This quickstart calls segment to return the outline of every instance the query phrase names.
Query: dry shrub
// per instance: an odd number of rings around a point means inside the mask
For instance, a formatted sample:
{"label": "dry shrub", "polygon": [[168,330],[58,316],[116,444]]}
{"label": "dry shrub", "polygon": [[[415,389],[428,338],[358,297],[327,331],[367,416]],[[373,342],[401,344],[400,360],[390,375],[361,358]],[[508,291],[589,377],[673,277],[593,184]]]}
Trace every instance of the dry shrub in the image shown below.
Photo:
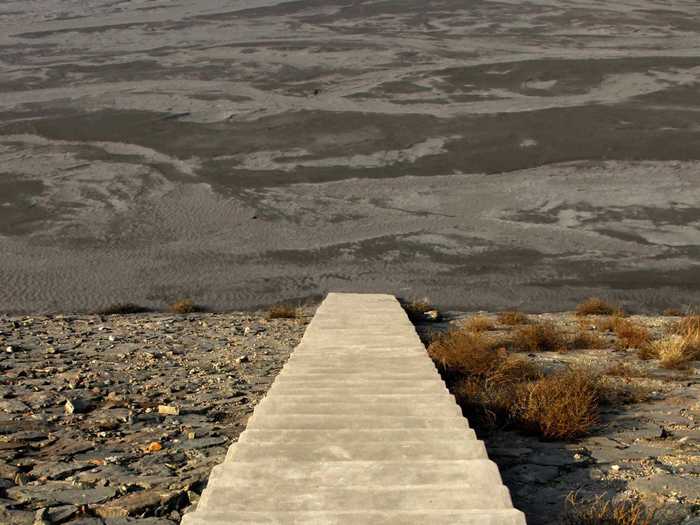
{"label": "dry shrub", "polygon": [[578,304],[576,308],[576,315],[582,316],[593,315],[611,315],[619,311],[619,308],[598,297],[591,297]]}
{"label": "dry shrub", "polygon": [[586,320],[587,321],[581,320],[578,325],[582,326],[585,324],[592,324],[593,327],[599,331],[604,332],[614,332],[616,322],[622,318],[614,316],[605,316],[607,317],[595,318],[590,321]]}
{"label": "dry shrub", "polygon": [[595,376],[583,370],[569,370],[546,376],[536,381],[522,385],[520,389],[518,403],[519,409],[518,418],[524,426],[546,439],[555,440],[564,440],[573,439],[586,434],[598,421],[599,381]]}
{"label": "dry shrub", "polygon": [[686,336],[700,333],[700,315],[695,314],[686,316],[678,323],[678,334]]}
{"label": "dry shrub", "polygon": [[102,315],[122,315],[129,314],[144,313],[149,312],[149,309],[132,303],[118,303],[108,306],[108,307],[98,311],[97,314]]}
{"label": "dry shrub", "polygon": [[275,305],[269,308],[267,312],[267,319],[294,319],[300,317],[301,313],[299,308],[290,305],[278,304],[280,305]]}
{"label": "dry shrub", "polygon": [[606,348],[608,345],[605,339],[596,333],[583,330],[579,330],[571,337],[568,343],[568,347],[572,349],[599,349]]}
{"label": "dry shrub", "polygon": [[436,307],[427,299],[414,299],[410,300],[400,299],[400,303],[412,323],[428,321],[436,321],[440,320],[440,315]]}
{"label": "dry shrub", "polygon": [[676,308],[666,308],[662,313],[663,316],[674,317],[679,317],[683,315],[682,311]]}
{"label": "dry shrub", "polygon": [[541,377],[539,369],[526,360],[509,355],[505,348],[498,347],[496,339],[488,338],[482,333],[470,332],[466,330],[454,330],[438,336],[428,347],[428,352],[438,367],[472,423],[485,428],[489,428],[509,421],[514,411],[514,402],[517,398],[517,390],[522,383]]}
{"label": "dry shrub", "polygon": [[646,346],[640,353],[640,358],[658,358],[660,361],[660,366],[669,369],[682,369],[687,368],[690,362],[700,359],[700,328],[696,329],[690,328],[688,331],[680,335],[673,335],[654,342]]}
{"label": "dry shrub", "polygon": [[200,310],[198,306],[190,299],[180,299],[169,306],[169,310],[173,313],[180,314],[185,314],[192,313],[196,312]]}
{"label": "dry shrub", "polygon": [[428,353],[442,370],[450,374],[457,374],[487,377],[499,364],[505,358],[504,351],[493,347],[484,335],[464,330],[452,330],[438,336],[428,347]]}
{"label": "dry shrub", "polygon": [[492,318],[482,315],[474,315],[465,320],[462,324],[463,328],[471,332],[482,332],[492,330],[495,328],[495,324]]}
{"label": "dry shrub", "polygon": [[498,425],[509,425],[515,428],[535,433],[546,439],[555,440],[566,440],[585,434],[597,421],[599,383],[592,375],[578,370],[558,372],[546,375],[536,366],[527,360],[509,355],[505,348],[497,347],[496,340],[481,332],[471,332],[463,329],[451,331],[437,337],[428,347],[429,354],[435,362],[472,423],[485,429]]}
{"label": "dry shrub", "polygon": [[651,337],[649,330],[641,324],[625,319],[617,317],[613,321],[613,330],[618,338],[618,342],[617,346],[625,349],[630,348],[641,348],[649,344]]}
{"label": "dry shrub", "polygon": [[[607,377],[601,377],[599,381],[599,403],[602,405],[617,406],[648,401],[651,397],[652,389],[637,382],[632,379],[632,375],[624,375],[625,371],[621,370],[617,370],[621,375],[611,374]],[[630,373],[634,375],[635,371]],[[643,377],[639,375],[636,377]]]}
{"label": "dry shrub", "polygon": [[530,321],[527,315],[519,311],[512,310],[510,311],[506,311],[499,313],[497,318],[497,322],[503,325],[513,326],[518,325],[526,324]]}
{"label": "dry shrub", "polygon": [[518,328],[513,337],[513,345],[515,349],[522,351],[534,352],[551,351],[559,351],[566,350],[567,344],[567,338],[554,323],[547,322],[529,325]]}
{"label": "dry shrub", "polygon": [[648,509],[639,502],[627,500],[613,502],[601,496],[588,501],[580,501],[575,493],[570,493],[567,498],[561,522],[562,525],[651,525],[655,523],[654,519],[655,511]]}

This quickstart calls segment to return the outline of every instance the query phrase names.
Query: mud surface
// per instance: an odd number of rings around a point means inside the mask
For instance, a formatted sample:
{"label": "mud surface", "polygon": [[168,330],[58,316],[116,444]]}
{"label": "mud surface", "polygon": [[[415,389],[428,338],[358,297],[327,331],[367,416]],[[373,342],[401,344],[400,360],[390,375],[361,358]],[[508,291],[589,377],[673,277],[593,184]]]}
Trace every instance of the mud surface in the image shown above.
{"label": "mud surface", "polygon": [[213,308],[245,308],[337,290],[380,291],[418,297],[426,295],[443,306],[463,309],[517,307],[528,310],[565,309],[592,293],[611,297],[636,310],[698,304],[700,296],[700,5],[692,1],[633,0],[602,4],[588,0],[383,2],[256,0],[252,1],[132,2],[101,0],[75,2],[5,1],[0,7],[0,283],[1,312],[88,311],[123,300],[155,307],[184,295]]}

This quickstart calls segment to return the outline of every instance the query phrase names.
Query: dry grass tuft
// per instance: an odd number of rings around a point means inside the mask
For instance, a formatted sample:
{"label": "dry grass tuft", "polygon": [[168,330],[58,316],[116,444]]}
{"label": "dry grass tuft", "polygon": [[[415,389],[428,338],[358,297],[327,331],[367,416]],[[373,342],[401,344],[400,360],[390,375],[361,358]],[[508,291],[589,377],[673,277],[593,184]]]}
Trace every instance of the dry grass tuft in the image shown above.
{"label": "dry grass tuft", "polygon": [[655,511],[647,509],[642,503],[628,500],[613,502],[601,496],[589,501],[580,501],[574,493],[570,493],[567,498],[561,522],[562,525],[651,525],[655,523],[654,519]]}
{"label": "dry grass tuft", "polygon": [[612,367],[605,372],[606,376],[600,377],[598,391],[600,405],[617,406],[648,401],[651,397],[652,389],[632,379],[635,377],[641,378],[647,375],[642,371],[629,369],[625,370],[622,365],[615,368]]}
{"label": "dry grass tuft", "polygon": [[689,321],[687,318],[682,321],[678,330],[678,333],[654,342],[644,347],[640,352],[640,359],[658,358],[660,361],[660,366],[669,369],[683,369],[687,368],[690,362],[700,359],[700,324],[697,323],[698,316],[693,316]]}
{"label": "dry grass tuft", "polygon": [[524,326],[517,329],[513,337],[513,345],[516,350],[531,352],[556,351],[562,351],[567,349],[567,338],[555,324],[550,322],[541,323]]}
{"label": "dry grass tuft", "polygon": [[131,303],[118,303],[98,311],[97,314],[102,315],[123,315],[130,314],[145,313],[151,311],[147,308]]}
{"label": "dry grass tuft", "polygon": [[612,315],[619,311],[619,308],[598,297],[591,297],[578,304],[576,308],[576,315],[582,316],[595,315]]}
{"label": "dry grass tuft", "polygon": [[474,315],[465,320],[462,325],[465,330],[472,332],[482,332],[489,331],[495,329],[495,324],[493,319],[487,316],[481,315]]}
{"label": "dry grass tuft", "polygon": [[633,321],[617,317],[613,319],[613,329],[618,339],[617,346],[624,349],[631,348],[635,348],[639,349],[649,344],[651,339],[651,335],[648,329],[642,325]]}
{"label": "dry grass tuft", "polygon": [[302,311],[298,308],[290,305],[278,304],[280,305],[275,305],[269,308],[266,315],[268,319],[293,319],[301,317]]}
{"label": "dry grass tuft", "polygon": [[682,311],[676,308],[666,308],[662,313],[663,316],[674,317],[679,317],[683,315]]}
{"label": "dry grass tuft", "polygon": [[595,376],[583,370],[571,370],[553,374],[522,386],[520,390],[518,403],[520,412],[518,418],[524,426],[546,439],[555,440],[565,440],[577,438],[589,432],[598,422],[599,381]]}
{"label": "dry grass tuft", "polygon": [[202,310],[190,299],[180,299],[169,306],[169,310],[173,313],[180,314],[185,314],[197,312]]}
{"label": "dry grass tuft", "polygon": [[440,321],[440,315],[436,307],[427,299],[415,299],[411,300],[399,299],[400,303],[404,310],[408,316],[410,321],[414,323],[429,321]]}
{"label": "dry grass tuft", "polygon": [[506,311],[499,313],[497,318],[497,322],[503,325],[513,326],[525,324],[529,323],[529,319],[527,315],[519,311],[515,310]]}
{"label": "dry grass tuft", "polygon": [[505,357],[503,350],[494,349],[485,336],[480,333],[476,333],[465,330],[453,330],[437,336],[429,346],[428,351],[431,357],[441,369],[449,374],[456,374],[488,377]]}
{"label": "dry grass tuft", "polygon": [[608,347],[607,341],[597,333],[580,329],[572,336],[568,342],[568,347],[572,349],[600,349]]}
{"label": "dry grass tuft", "polygon": [[700,315],[694,314],[684,317],[678,324],[678,331],[679,335],[689,335],[700,333]]}
{"label": "dry grass tuft", "polygon": [[578,325],[582,326],[585,324],[590,324],[594,327],[599,331],[604,332],[614,332],[616,322],[621,318],[614,316],[605,316],[607,317],[596,318],[590,321],[586,320],[580,320]]}

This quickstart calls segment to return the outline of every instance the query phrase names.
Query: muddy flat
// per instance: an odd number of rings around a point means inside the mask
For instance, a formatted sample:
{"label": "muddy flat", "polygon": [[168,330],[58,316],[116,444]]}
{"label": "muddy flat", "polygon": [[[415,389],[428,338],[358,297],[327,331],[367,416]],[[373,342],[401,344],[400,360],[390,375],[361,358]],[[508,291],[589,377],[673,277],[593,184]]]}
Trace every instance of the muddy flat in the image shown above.
{"label": "muddy flat", "polygon": [[464,309],[518,307],[527,310],[566,310],[586,295],[603,294],[637,311],[697,304],[700,293],[700,3],[686,0],[635,0],[602,3],[591,0],[463,1],[222,0],[182,2],[92,0],[81,2],[9,0],[0,6],[0,309],[6,312],[90,311],[118,301],[158,306],[183,296],[216,309],[241,308],[318,296],[328,291],[378,291],[410,297],[426,296],[446,307]]}

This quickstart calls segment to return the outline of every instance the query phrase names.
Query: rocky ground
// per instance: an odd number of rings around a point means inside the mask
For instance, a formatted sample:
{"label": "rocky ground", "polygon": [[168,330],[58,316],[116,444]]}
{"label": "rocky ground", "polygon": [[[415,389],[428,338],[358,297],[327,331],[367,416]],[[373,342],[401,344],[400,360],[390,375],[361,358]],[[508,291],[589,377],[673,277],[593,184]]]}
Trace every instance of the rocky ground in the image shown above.
{"label": "rocky ground", "polygon": [[[588,436],[573,442],[547,442],[535,437],[503,429],[481,429],[480,437],[485,440],[491,458],[498,463],[505,483],[511,491],[514,505],[526,513],[529,525],[544,525],[557,523],[568,495],[574,491],[581,501],[599,496],[615,500],[643,501],[649,508],[657,509],[653,523],[660,525],[700,523],[700,372],[699,361],[686,370],[667,370],[660,368],[656,360],[639,360],[636,349],[614,349],[615,337],[609,333],[603,336],[609,344],[608,348],[533,353],[520,355],[549,369],[570,365],[599,373],[612,388],[621,392],[618,401],[602,406],[601,424]],[[633,316],[630,321],[647,327],[655,338],[663,336],[667,325],[679,319],[671,317]],[[532,322],[551,321],[564,330],[578,330],[579,319],[568,313],[530,316]],[[430,332],[460,325],[468,315],[457,315],[449,322],[422,326],[420,330],[425,339],[430,337]]]}
{"label": "rocky ground", "polygon": [[222,461],[229,445],[245,427],[247,417],[263,395],[303,333],[307,318],[268,320],[261,314],[194,314],[188,315],[142,314],[122,316],[72,316],[0,317],[0,524],[66,523],[85,525],[116,524],[133,520],[150,525],[179,524],[181,513],[198,499],[212,467]]}

